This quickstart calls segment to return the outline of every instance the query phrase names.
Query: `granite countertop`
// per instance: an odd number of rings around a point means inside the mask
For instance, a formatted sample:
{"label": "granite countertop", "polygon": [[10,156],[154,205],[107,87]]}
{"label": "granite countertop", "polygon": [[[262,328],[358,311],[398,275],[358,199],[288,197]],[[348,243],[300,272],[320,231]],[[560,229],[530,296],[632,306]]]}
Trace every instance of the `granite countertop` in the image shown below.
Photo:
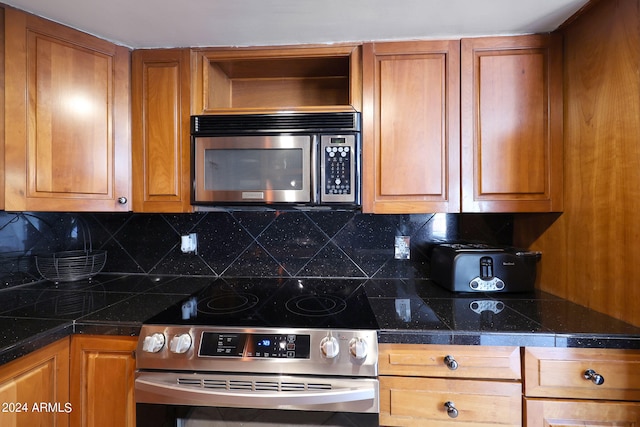
{"label": "granite countertop", "polygon": [[165,308],[182,300],[211,282],[212,278],[156,277],[141,275],[128,275],[124,276],[101,274],[91,280],[56,284],[44,281],[29,285],[11,288],[0,291],[0,364],[5,363],[71,334],[137,335],[143,322]]}
{"label": "granite countertop", "polygon": [[[454,294],[427,280],[391,279],[362,280],[372,308],[377,317],[380,343],[403,343],[587,347],[640,349],[640,328],[539,291],[529,294]],[[71,334],[137,335],[143,322],[157,313],[206,286],[214,278],[200,277],[156,277],[141,275],[115,275],[101,274],[90,281],[56,284],[45,282],[0,290],[0,365]]]}
{"label": "granite countertop", "polygon": [[405,343],[524,346],[640,349],[640,328],[539,290],[529,293],[479,293],[455,294],[446,290],[429,280],[370,280],[366,285],[370,304],[377,317],[380,330],[379,343]]}

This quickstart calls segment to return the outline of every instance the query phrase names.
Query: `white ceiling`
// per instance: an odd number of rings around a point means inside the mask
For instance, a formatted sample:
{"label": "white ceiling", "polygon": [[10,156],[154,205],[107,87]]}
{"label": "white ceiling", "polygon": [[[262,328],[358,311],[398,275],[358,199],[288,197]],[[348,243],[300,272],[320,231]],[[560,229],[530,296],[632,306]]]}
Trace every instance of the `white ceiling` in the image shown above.
{"label": "white ceiling", "polygon": [[144,0],[0,0],[5,3],[132,48],[270,45],[412,39],[455,38],[475,36],[524,34],[553,31],[589,0]]}

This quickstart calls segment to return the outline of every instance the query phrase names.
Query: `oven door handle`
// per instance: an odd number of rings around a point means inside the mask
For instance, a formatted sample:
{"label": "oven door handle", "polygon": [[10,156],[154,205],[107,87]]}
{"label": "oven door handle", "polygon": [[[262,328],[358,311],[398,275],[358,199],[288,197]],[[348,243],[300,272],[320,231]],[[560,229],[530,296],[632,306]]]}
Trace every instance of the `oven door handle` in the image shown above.
{"label": "oven door handle", "polygon": [[341,404],[359,401],[377,400],[377,382],[367,382],[363,385],[322,391],[286,392],[268,392],[264,391],[254,392],[231,390],[216,390],[166,383],[158,380],[137,378],[135,384],[136,402],[141,403],[154,403],[180,405],[214,406],[225,405],[237,407],[263,408],[272,408],[280,406],[292,407],[299,406]]}

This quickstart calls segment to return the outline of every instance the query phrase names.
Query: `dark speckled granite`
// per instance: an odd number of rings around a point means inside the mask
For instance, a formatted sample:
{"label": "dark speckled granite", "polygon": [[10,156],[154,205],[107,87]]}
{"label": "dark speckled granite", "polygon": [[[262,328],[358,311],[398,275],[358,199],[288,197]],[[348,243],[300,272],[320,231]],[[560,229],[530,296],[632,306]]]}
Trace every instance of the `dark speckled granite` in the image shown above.
{"label": "dark speckled granite", "polygon": [[[527,294],[454,294],[439,287],[429,280],[411,279],[370,279],[365,282],[365,288],[379,327],[380,343],[422,343],[445,344],[583,347],[640,349],[640,329],[546,293],[538,292]],[[0,291],[0,365],[73,333],[90,334],[137,335],[143,321],[209,284],[215,278],[181,276],[117,275],[102,274],[92,280],[56,285],[47,281]]]}
{"label": "dark speckled granite", "polygon": [[211,278],[138,276],[134,275],[125,276],[103,274],[86,281],[56,284],[44,281],[21,287],[14,287],[0,292],[0,364],[8,362],[56,340],[74,333],[121,335],[138,335],[142,322],[172,304],[197,291],[211,282]]}
{"label": "dark speckled granite", "polygon": [[73,326],[71,322],[60,320],[7,317],[0,317],[0,364],[5,363],[20,357],[71,334],[73,330]]}
{"label": "dark speckled granite", "polygon": [[586,347],[640,349],[640,329],[616,319],[540,291],[519,294],[493,293],[456,294],[441,288],[429,280],[368,280],[366,290],[380,326],[380,342],[487,345]]}

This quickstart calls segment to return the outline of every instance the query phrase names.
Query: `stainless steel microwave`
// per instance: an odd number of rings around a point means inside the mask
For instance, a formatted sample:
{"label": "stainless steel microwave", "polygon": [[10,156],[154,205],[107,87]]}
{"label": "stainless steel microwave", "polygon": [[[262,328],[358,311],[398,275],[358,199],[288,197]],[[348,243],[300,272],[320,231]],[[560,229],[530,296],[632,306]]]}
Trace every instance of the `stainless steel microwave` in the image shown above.
{"label": "stainless steel microwave", "polygon": [[271,114],[203,115],[191,117],[192,158],[192,205],[281,205],[326,206],[357,208],[361,203],[361,129],[360,112],[336,112],[332,113],[283,113]]}

